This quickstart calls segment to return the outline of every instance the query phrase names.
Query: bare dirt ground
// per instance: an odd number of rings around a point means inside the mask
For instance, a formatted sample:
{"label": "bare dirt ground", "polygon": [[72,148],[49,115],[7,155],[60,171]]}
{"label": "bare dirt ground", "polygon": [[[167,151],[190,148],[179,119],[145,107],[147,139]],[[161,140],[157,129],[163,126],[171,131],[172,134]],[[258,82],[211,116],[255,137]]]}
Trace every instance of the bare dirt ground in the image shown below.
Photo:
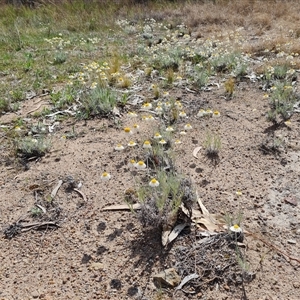
{"label": "bare dirt ground", "polygon": [[[202,201],[211,213],[234,216],[243,213],[241,227],[246,231],[243,251],[247,264],[247,272],[252,274],[251,280],[240,279],[241,267],[235,260],[225,256],[235,255],[235,250],[229,250],[217,242],[204,253],[199,247],[193,252],[189,251],[201,240],[197,227],[192,224],[190,230],[184,231],[169,247],[162,247],[160,233],[143,228],[133,212],[127,211],[102,211],[103,207],[115,204],[124,204],[125,190],[136,187],[138,175],[133,176],[128,164],[133,155],[128,148],[121,152],[114,150],[115,145],[128,139],[122,130],[123,126],[132,126],[134,122],[124,112],[117,121],[110,119],[99,119],[83,121],[68,120],[61,122],[50,135],[52,144],[50,152],[40,159],[29,161],[26,167],[14,164],[2,136],[0,223],[3,231],[20,219],[26,220],[23,224],[47,222],[45,226],[18,233],[10,239],[2,235],[0,241],[0,299],[228,299],[300,299],[300,283],[299,279],[300,255],[299,181],[300,175],[300,118],[298,113],[293,114],[288,124],[282,123],[276,127],[266,120],[266,112],[269,108],[269,101],[263,97],[265,92],[260,88],[261,83],[244,78],[237,82],[234,95],[231,99],[225,99],[222,78],[215,77],[209,90],[193,93],[183,87],[173,87],[168,90],[171,96],[181,101],[188,117],[177,122],[175,136],[181,138],[182,144],[175,147],[175,162],[179,172],[191,179]],[[196,266],[193,272],[202,270],[201,280],[189,282],[182,290],[166,289],[156,289],[152,276],[166,269],[174,267],[182,278],[188,274],[184,273],[182,261],[198,260],[197,251],[206,255],[206,260],[211,260],[210,265]],[[214,162],[207,158],[203,146],[206,131],[212,129],[220,134],[222,143],[218,161]],[[140,131],[135,134],[135,140],[140,143],[153,134],[160,122],[157,117],[153,123],[142,121],[139,116]],[[221,112],[221,117],[200,119],[195,116],[200,108],[214,108]],[[40,99],[36,98],[21,107],[18,117],[29,117],[26,113],[37,106]],[[46,213],[34,218],[29,212],[37,203],[46,209]],[[186,136],[180,137],[177,132],[188,122],[194,127]],[[60,180],[64,181],[53,201],[46,200]],[[7,124],[15,115],[11,113],[1,116],[1,124]],[[100,177],[104,170],[113,175],[111,180],[104,182]],[[282,141],[280,148],[274,148],[274,137]],[[193,156],[193,150],[199,146],[203,147],[198,153],[198,158]],[[227,270],[219,275],[215,272],[218,265]],[[147,94],[146,84],[138,93],[143,95]],[[78,191],[74,190],[78,183],[83,183]],[[238,190],[242,192],[241,196],[235,195]],[[48,222],[57,221],[58,226]]]}

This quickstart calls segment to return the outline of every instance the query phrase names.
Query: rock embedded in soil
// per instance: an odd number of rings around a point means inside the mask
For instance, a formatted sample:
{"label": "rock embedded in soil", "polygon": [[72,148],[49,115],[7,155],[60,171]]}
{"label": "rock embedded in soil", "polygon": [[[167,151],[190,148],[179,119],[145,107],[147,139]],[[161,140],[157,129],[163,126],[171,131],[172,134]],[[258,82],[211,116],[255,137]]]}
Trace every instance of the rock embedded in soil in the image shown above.
{"label": "rock embedded in soil", "polygon": [[181,281],[181,277],[179,276],[174,268],[170,268],[163,271],[158,274],[154,275],[153,278],[154,284],[159,288],[161,288],[163,286],[173,287],[177,286],[180,282]]}

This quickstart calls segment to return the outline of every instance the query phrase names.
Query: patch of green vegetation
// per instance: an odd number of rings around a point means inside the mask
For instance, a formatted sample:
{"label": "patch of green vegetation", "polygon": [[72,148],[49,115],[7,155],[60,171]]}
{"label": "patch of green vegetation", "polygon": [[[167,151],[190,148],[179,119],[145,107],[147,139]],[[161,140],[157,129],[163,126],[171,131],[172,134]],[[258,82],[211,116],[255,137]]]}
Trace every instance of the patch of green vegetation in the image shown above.
{"label": "patch of green vegetation", "polygon": [[67,56],[65,52],[59,51],[61,52],[58,52],[56,53],[54,58],[53,63],[55,65],[64,64],[62,63],[66,62],[67,58]]}
{"label": "patch of green vegetation", "polygon": [[24,159],[28,159],[34,157],[41,157],[45,155],[49,150],[51,146],[51,143],[43,137],[39,137],[35,138],[31,137],[25,137],[16,141],[16,151],[19,156]]}
{"label": "patch of green vegetation", "polygon": [[172,227],[176,222],[179,209],[183,203],[190,209],[195,198],[192,186],[189,180],[185,179],[177,173],[167,171],[161,168],[157,173],[155,178],[151,179],[148,185],[142,185],[137,191],[138,199],[141,204],[141,210],[138,215],[140,220],[144,226],[149,226],[159,228],[165,230]]}
{"label": "patch of green vegetation", "polygon": [[78,90],[75,87],[68,85],[66,87],[59,91],[51,93],[51,101],[54,106],[54,108],[59,110],[68,108],[68,106],[72,105],[75,101],[76,98],[78,94]]}
{"label": "patch of green vegetation", "polygon": [[267,112],[267,119],[273,123],[277,123],[288,120],[291,116],[293,112],[293,106],[297,100],[299,100],[291,83],[287,82],[277,82],[271,89],[272,93],[271,94],[270,105],[271,109]]}
{"label": "patch of green vegetation", "polygon": [[118,98],[116,93],[112,89],[105,87],[98,87],[91,90],[86,91],[82,96],[82,106],[78,115],[79,118],[89,119],[90,118],[105,116],[109,115],[112,111],[114,107],[118,104]]}
{"label": "patch of green vegetation", "polygon": [[0,99],[0,113],[7,112],[10,110],[10,104],[9,100],[5,99]]}
{"label": "patch of green vegetation", "polygon": [[216,134],[208,132],[207,131],[204,144],[205,152],[206,150],[206,155],[210,157],[215,157],[219,155],[219,152],[221,148],[221,136],[220,138],[219,134]]}

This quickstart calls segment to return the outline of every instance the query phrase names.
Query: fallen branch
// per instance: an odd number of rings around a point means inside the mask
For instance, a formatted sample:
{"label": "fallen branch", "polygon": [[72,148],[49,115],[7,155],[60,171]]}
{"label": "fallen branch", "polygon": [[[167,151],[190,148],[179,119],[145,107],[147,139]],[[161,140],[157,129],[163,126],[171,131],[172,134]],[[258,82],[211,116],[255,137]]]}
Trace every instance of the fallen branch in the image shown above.
{"label": "fallen branch", "polygon": [[141,205],[138,203],[131,205],[127,204],[119,205],[114,205],[106,207],[103,208],[102,211],[108,211],[125,210],[133,210],[131,209],[136,210],[141,209]]}

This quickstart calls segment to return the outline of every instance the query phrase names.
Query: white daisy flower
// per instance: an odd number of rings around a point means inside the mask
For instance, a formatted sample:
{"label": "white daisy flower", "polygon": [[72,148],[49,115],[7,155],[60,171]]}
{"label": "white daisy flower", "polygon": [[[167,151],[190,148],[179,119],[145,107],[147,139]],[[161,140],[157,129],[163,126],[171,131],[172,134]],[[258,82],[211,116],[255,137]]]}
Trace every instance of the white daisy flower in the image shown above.
{"label": "white daisy flower", "polygon": [[133,133],[129,127],[125,127],[124,130],[125,133],[128,134],[132,134]]}
{"label": "white daisy flower", "polygon": [[101,179],[101,180],[106,181],[110,180],[111,179],[111,175],[109,173],[105,172],[103,174],[102,172]]}
{"label": "white daisy flower", "polygon": [[144,109],[148,110],[152,109],[152,104],[150,103],[144,103],[142,107]]}
{"label": "white daisy flower", "polygon": [[163,97],[165,98],[169,96],[169,92],[165,91],[164,93],[163,91]]}
{"label": "white daisy flower", "polygon": [[204,109],[200,109],[197,115],[197,117],[202,117],[206,115],[206,111]]}
{"label": "white daisy flower", "polygon": [[155,109],[156,112],[158,113],[162,113],[163,111],[163,110],[162,106],[160,106],[158,105]]}
{"label": "white daisy flower", "polygon": [[214,112],[210,109],[207,109],[205,113],[207,115],[212,115],[213,113]]}
{"label": "white daisy flower", "polygon": [[161,139],[159,142],[159,144],[164,145],[167,143],[164,139]]}
{"label": "white daisy flower", "polygon": [[164,106],[167,110],[168,109],[171,107],[171,103],[170,102],[166,102],[165,104],[164,102]]}
{"label": "white daisy flower", "polygon": [[147,121],[151,121],[155,120],[153,116],[152,115],[148,115],[147,117]]}
{"label": "white daisy flower", "polygon": [[161,136],[160,133],[157,132],[156,134],[155,132],[154,139],[159,139],[163,137]]}
{"label": "white daisy flower", "polygon": [[136,142],[132,141],[129,141],[128,145],[129,147],[133,147],[137,145]]}
{"label": "white daisy flower", "polygon": [[239,196],[243,195],[242,194],[242,193],[239,189],[237,192],[236,190],[236,195]]}
{"label": "white daisy flower", "polygon": [[177,108],[181,108],[182,107],[182,103],[181,102],[177,100],[175,103],[175,105]]}
{"label": "white daisy flower", "polygon": [[129,162],[129,166],[131,167],[135,167],[136,165],[136,161],[133,159],[132,158]]}
{"label": "white daisy flower", "polygon": [[191,130],[192,128],[192,127],[189,123],[185,125],[184,128],[186,130]]}
{"label": "white daisy flower", "polygon": [[139,116],[134,112],[128,112],[127,115],[132,118]]}
{"label": "white daisy flower", "polygon": [[124,146],[121,144],[117,144],[115,148],[113,148],[117,151],[121,151],[124,150]]}
{"label": "white daisy flower", "polygon": [[159,181],[158,181],[154,178],[150,180],[152,181],[149,182],[149,186],[154,187],[158,187],[159,185]]}
{"label": "white daisy flower", "polygon": [[216,117],[214,118],[219,117],[220,117],[220,112],[216,110],[215,110],[212,115],[212,117]]}
{"label": "white daisy flower", "polygon": [[229,228],[231,232],[238,233],[242,232],[242,230],[238,224],[236,224],[234,225]]}
{"label": "white daisy flower", "polygon": [[146,168],[146,164],[142,161],[140,161],[136,163],[135,166],[137,169],[145,169]]}
{"label": "white daisy flower", "polygon": [[174,128],[170,126],[169,125],[166,129],[167,132],[173,132],[174,130]]}
{"label": "white daisy flower", "polygon": [[143,148],[148,149],[152,148],[150,141],[146,140],[143,145]]}

